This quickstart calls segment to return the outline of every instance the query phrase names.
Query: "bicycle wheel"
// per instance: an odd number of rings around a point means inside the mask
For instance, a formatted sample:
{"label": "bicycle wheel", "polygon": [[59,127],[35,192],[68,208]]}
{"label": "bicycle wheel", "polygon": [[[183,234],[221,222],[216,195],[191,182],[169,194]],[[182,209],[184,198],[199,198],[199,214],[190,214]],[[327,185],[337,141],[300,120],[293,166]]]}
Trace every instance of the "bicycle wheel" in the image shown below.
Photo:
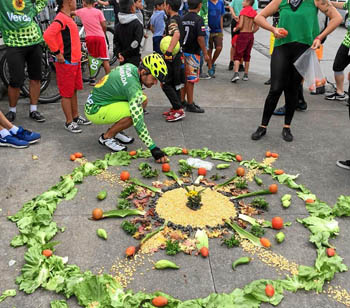
{"label": "bicycle wheel", "polygon": [[117,57],[114,53],[113,39],[114,35],[114,30],[112,27],[108,27],[106,33],[106,38],[109,54],[109,61],[110,65],[112,65],[117,61]]}
{"label": "bicycle wheel", "polygon": [[[56,76],[53,64],[51,66],[48,61],[45,54],[43,54],[42,63],[42,78],[40,88],[40,96],[38,101],[42,103],[51,103],[57,101],[60,97],[57,86],[56,80]],[[0,76],[6,86],[10,85],[9,84],[10,78],[7,60],[5,56],[0,60]],[[27,66],[25,66],[25,78],[23,86],[21,88],[22,93],[25,97],[29,97],[29,81],[27,69]]]}
{"label": "bicycle wheel", "polygon": [[[48,51],[44,50],[41,64],[42,76],[41,80],[40,95],[38,101],[41,103],[51,103],[55,102],[60,99],[60,96],[56,80],[56,73],[54,64],[53,59]],[[25,70],[25,81],[22,87],[22,91],[29,97],[29,80],[26,68]]]}

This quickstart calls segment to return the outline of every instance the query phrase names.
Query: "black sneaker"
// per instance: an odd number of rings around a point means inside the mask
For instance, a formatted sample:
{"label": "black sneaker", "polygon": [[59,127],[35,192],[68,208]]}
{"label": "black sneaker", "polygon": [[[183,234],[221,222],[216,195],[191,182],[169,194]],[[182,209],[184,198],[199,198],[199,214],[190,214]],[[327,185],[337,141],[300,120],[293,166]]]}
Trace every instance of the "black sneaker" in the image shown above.
{"label": "black sneaker", "polygon": [[193,102],[192,104],[187,104],[186,107],[186,111],[196,113],[203,113],[206,111],[200,107]]}
{"label": "black sneaker", "polygon": [[350,160],[345,160],[347,161],[337,161],[336,164],[338,167],[345,169],[350,170]]}
{"label": "black sneaker", "polygon": [[296,106],[296,110],[299,111],[306,111],[307,109],[307,103],[304,101],[299,101],[298,105]]}
{"label": "black sneaker", "polygon": [[271,85],[271,79],[267,80],[265,83],[264,81],[264,85]]}
{"label": "black sneaker", "polygon": [[88,120],[81,116],[79,116],[76,118],[72,120],[79,125],[88,125],[92,124],[92,122]]}
{"label": "black sneaker", "polygon": [[286,114],[286,109],[285,105],[283,106],[278,108],[274,110],[273,115],[275,115],[282,116]]}
{"label": "black sneaker", "polygon": [[251,139],[254,140],[258,140],[262,138],[266,133],[267,129],[263,127],[259,126],[257,130],[251,135]]}
{"label": "black sneaker", "polygon": [[29,117],[37,122],[45,122],[45,117],[38,111],[33,111],[29,113]]}
{"label": "black sneaker", "polygon": [[345,93],[341,94],[339,94],[335,91],[336,92],[326,95],[325,98],[327,100],[335,100],[342,101],[346,100],[346,96]]}
{"label": "black sneaker", "polygon": [[10,111],[4,116],[6,117],[8,121],[13,122],[15,121],[16,117],[16,112]]}
{"label": "black sneaker", "polygon": [[244,72],[245,70],[245,69],[243,64],[240,64],[239,67],[239,72]]}
{"label": "black sneaker", "polygon": [[289,127],[287,128],[288,127],[283,127],[282,134],[284,140],[288,142],[294,141],[293,140],[293,134],[292,136],[291,131]]}
{"label": "black sneaker", "polygon": [[232,71],[234,67],[234,62],[232,61],[230,61],[228,68],[229,71]]}

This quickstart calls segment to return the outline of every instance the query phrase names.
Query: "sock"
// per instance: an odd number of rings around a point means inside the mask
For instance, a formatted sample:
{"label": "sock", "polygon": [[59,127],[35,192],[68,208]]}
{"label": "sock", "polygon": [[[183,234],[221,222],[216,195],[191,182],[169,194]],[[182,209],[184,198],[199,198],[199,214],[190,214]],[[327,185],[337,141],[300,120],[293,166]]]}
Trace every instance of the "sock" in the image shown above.
{"label": "sock", "polygon": [[0,131],[0,135],[3,139],[4,138],[7,136],[11,135],[9,131],[7,129],[3,129],[1,130]]}
{"label": "sock", "polygon": [[37,105],[30,105],[30,112],[37,111]]}
{"label": "sock", "polygon": [[11,107],[10,106],[9,111],[16,113],[16,107]]}
{"label": "sock", "polygon": [[14,135],[16,135],[18,131],[18,127],[14,126],[8,131]]}

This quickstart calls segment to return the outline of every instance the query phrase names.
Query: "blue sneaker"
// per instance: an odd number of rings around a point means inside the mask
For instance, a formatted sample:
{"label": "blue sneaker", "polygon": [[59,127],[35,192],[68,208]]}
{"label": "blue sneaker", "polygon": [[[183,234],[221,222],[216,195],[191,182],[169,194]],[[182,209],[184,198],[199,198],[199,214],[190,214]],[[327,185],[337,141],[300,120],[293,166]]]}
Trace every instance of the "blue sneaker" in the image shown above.
{"label": "blue sneaker", "polygon": [[286,111],[285,106],[283,106],[281,107],[276,109],[273,113],[274,115],[278,115],[281,116],[285,115]]}
{"label": "blue sneaker", "polygon": [[18,139],[17,137],[10,135],[9,135],[5,137],[4,138],[0,137],[0,147],[5,147],[22,148],[26,148],[30,145],[29,144],[27,141]]}
{"label": "blue sneaker", "polygon": [[215,69],[213,66],[212,68],[208,70],[208,73],[211,78],[214,78],[215,76]]}
{"label": "blue sneaker", "polygon": [[36,143],[36,142],[40,140],[41,136],[39,133],[33,132],[32,132],[21,127],[18,127],[18,130],[16,135],[12,135],[15,137],[30,144]]}

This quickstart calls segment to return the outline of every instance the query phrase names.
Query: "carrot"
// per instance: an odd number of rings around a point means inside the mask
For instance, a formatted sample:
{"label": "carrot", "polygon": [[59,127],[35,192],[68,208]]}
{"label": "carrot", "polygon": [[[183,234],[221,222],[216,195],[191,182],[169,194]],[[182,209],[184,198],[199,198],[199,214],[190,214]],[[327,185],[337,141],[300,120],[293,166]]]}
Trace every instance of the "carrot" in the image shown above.
{"label": "carrot", "polygon": [[266,238],[262,237],[261,239],[260,237],[260,243],[266,248],[272,247],[271,246],[271,245],[270,241]]}

